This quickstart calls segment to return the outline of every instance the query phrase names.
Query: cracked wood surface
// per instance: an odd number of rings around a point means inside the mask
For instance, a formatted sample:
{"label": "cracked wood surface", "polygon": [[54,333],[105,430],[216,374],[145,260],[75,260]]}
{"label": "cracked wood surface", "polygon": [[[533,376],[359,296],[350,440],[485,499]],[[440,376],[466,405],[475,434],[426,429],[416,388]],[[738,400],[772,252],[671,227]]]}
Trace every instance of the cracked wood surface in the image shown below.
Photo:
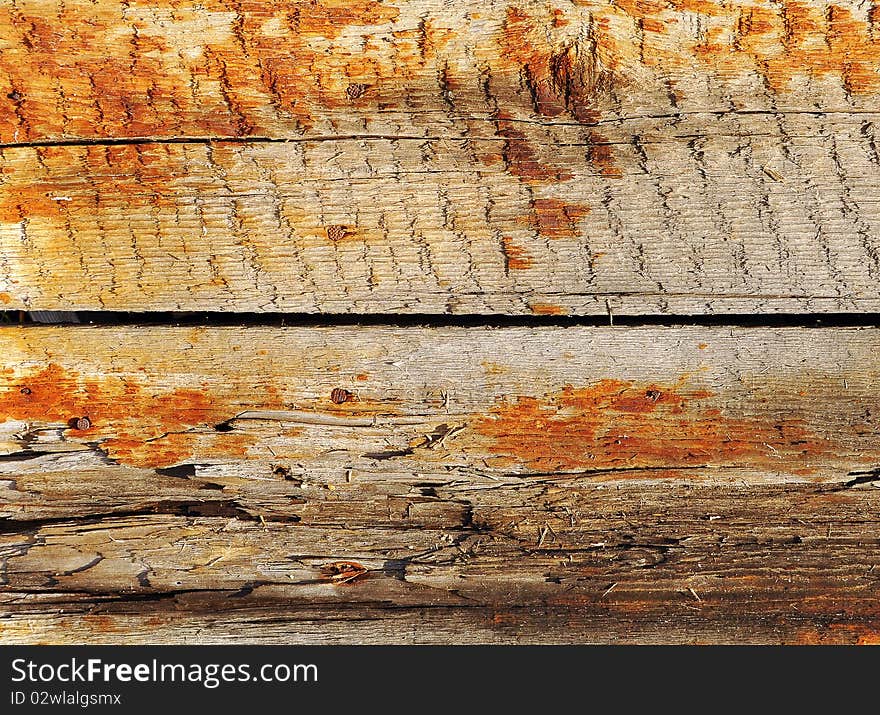
{"label": "cracked wood surface", "polygon": [[0,308],[39,310],[192,310],[544,314],[864,311],[880,309],[880,162],[877,145],[880,50],[873,2],[794,0],[718,3],[713,0],[536,2],[524,0],[241,2],[164,0],[145,6],[114,1],[15,0],[0,11]]}
{"label": "cracked wood surface", "polygon": [[868,643],[880,641],[878,481],[880,477],[875,381],[880,367],[876,329],[638,328],[44,327],[0,329],[0,347],[7,358],[0,377],[0,638],[5,642],[251,642],[278,643],[705,642]]}

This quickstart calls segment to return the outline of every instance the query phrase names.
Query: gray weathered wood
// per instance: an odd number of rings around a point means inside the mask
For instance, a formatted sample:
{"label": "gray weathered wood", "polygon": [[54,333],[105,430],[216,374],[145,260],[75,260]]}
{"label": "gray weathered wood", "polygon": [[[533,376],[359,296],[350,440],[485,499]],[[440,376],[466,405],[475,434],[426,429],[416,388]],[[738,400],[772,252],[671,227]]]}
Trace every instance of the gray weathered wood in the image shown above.
{"label": "gray weathered wood", "polygon": [[[0,631],[5,642],[872,642],[878,639],[876,585],[880,538],[876,409],[877,331],[850,329],[594,328],[546,329],[69,327],[4,328],[0,337],[8,368],[0,374],[0,555]],[[67,425],[87,415],[86,430]]]}

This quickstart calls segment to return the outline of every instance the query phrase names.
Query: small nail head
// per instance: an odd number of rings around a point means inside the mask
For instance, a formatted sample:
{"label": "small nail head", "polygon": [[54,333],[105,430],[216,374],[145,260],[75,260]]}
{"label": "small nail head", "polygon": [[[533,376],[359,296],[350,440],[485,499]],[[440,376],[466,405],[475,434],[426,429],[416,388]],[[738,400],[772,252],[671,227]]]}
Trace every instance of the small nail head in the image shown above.
{"label": "small nail head", "polygon": [[359,83],[354,83],[347,86],[346,93],[350,100],[354,100],[359,98],[365,94],[369,86]]}
{"label": "small nail head", "polygon": [[337,387],[333,389],[330,396],[333,403],[338,404],[342,404],[348,401],[353,397],[352,393],[345,389]]}
{"label": "small nail head", "polygon": [[331,225],[326,228],[326,231],[328,239],[334,242],[343,240],[348,232],[348,227],[341,225]]}
{"label": "small nail head", "polygon": [[19,392],[23,395],[29,395],[33,392],[30,388],[26,387],[22,387]]}
{"label": "small nail head", "polygon": [[91,422],[88,416],[82,416],[77,419],[75,425],[77,430],[82,430],[80,431],[88,430],[91,426]]}

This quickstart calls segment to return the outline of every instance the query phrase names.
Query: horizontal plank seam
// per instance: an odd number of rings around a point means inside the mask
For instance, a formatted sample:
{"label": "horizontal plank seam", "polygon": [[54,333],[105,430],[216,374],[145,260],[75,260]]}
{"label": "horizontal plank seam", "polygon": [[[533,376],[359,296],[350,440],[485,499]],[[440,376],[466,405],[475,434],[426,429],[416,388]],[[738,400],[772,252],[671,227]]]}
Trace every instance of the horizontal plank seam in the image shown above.
{"label": "horizontal plank seam", "polygon": [[53,311],[50,318],[19,311],[0,311],[0,325],[34,326],[52,324],[71,327],[108,326],[172,326],[245,327],[249,326],[286,327],[386,326],[393,327],[562,327],[631,326],[780,327],[880,327],[880,312],[843,313],[802,313],[690,315],[682,314],[546,315],[390,313],[305,313],[196,311],[192,312],[149,312],[139,313],[104,311],[65,312]]}
{"label": "horizontal plank seam", "polygon": [[[370,141],[393,140],[437,141],[450,138],[429,135],[377,134],[348,134],[344,135],[323,135],[292,137],[215,135],[209,136],[184,136],[166,137],[152,136],[117,138],[86,138],[37,140],[25,142],[0,143],[0,150],[7,149],[102,146],[114,146],[160,144],[196,144],[229,143],[254,144],[263,143],[297,143],[343,141]],[[481,139],[505,141],[504,137],[480,137]]]}
{"label": "horizontal plank seam", "polygon": [[[77,146],[106,146],[152,144],[208,144],[218,142],[241,143],[278,143],[339,141],[400,140],[435,141],[453,139],[465,139],[507,141],[504,136],[446,137],[427,135],[382,134],[346,134],[285,137],[264,135],[218,135],[204,136],[190,135],[169,137],[156,135],[129,137],[79,137],[63,139],[58,138],[17,142],[0,143],[0,149]],[[742,116],[750,115],[779,117],[783,116],[806,115],[819,117],[827,115],[880,115],[880,111],[851,109],[843,110],[803,110],[781,109],[774,110],[718,109],[689,112],[680,112],[626,116],[593,121],[543,121],[531,118],[504,117],[505,122],[552,127],[578,127],[589,128],[612,124],[649,120],[668,120],[678,121],[689,116],[709,116],[718,118],[731,115]],[[467,122],[481,121],[495,123],[499,118],[491,116],[462,115],[455,118]],[[600,141],[595,143],[610,143]]]}

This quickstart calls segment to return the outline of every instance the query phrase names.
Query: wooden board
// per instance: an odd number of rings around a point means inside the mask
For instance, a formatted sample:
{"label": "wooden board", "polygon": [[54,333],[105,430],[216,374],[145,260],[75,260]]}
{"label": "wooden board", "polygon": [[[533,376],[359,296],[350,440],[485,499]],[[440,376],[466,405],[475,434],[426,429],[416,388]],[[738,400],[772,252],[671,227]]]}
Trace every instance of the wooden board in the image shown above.
{"label": "wooden board", "polygon": [[871,329],[585,328],[241,328],[34,326],[0,329],[0,349],[7,358],[0,378],[0,636],[4,643],[115,642],[415,643],[420,642],[875,642],[880,641],[877,398],[879,331]]}
{"label": "wooden board", "polygon": [[846,0],[615,2],[474,0],[255,2],[165,0],[146,6],[100,1],[19,0],[0,11],[0,301],[8,310],[206,310],[381,313],[643,314],[875,311],[880,303],[880,162],[877,145],[880,50],[874,7]]}

